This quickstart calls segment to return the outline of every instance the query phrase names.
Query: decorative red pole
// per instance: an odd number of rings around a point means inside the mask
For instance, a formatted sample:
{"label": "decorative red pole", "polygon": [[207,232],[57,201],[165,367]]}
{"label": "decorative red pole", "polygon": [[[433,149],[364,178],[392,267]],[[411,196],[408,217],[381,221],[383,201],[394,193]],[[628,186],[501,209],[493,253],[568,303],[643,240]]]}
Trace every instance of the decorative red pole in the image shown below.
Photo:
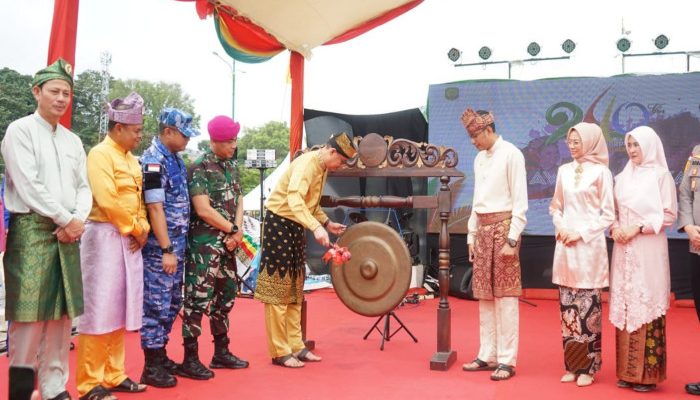
{"label": "decorative red pole", "polygon": [[[55,0],[52,26],[48,52],[48,58],[47,65],[52,64],[56,59],[61,58],[65,59],[74,69],[75,65],[75,57],[78,19],[79,0]],[[71,128],[72,108],[71,106],[62,117],[60,123],[67,128]]]}
{"label": "decorative red pole", "polygon": [[291,52],[290,61],[290,72],[292,83],[291,105],[290,128],[290,159],[293,160],[295,152],[301,149],[303,132],[303,125],[304,121],[303,116],[304,73],[304,57],[299,53],[295,52]]}

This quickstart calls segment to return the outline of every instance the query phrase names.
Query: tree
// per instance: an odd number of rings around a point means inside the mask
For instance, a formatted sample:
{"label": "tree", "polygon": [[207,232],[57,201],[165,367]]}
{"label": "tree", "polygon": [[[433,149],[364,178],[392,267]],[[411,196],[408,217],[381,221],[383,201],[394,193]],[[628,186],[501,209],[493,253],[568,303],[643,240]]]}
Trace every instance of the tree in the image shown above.
{"label": "tree", "polygon": [[74,83],[73,103],[72,126],[72,130],[81,138],[86,154],[99,141],[99,129],[100,115],[102,110],[105,105],[102,96],[102,77],[100,71],[88,70],[76,76]]}
{"label": "tree", "polygon": [[[238,160],[243,165],[248,149],[274,149],[276,159],[278,166],[283,161],[289,151],[289,129],[285,122],[271,121],[260,127],[245,129],[238,142]],[[241,182],[243,193],[247,194],[259,184],[260,180],[259,169],[247,168],[241,167]],[[272,168],[266,171],[266,176],[273,172]]]}
{"label": "tree", "polygon": [[31,90],[32,75],[23,75],[9,68],[2,68],[0,71],[0,141],[4,138],[7,128],[11,122],[32,113],[36,110],[36,103]]}
{"label": "tree", "polygon": [[[23,75],[9,68],[2,68],[0,71],[0,141],[4,138],[7,128],[11,122],[25,116],[33,113],[36,109],[36,103],[31,90],[32,75]],[[0,155],[0,173],[4,173],[4,162]]]}

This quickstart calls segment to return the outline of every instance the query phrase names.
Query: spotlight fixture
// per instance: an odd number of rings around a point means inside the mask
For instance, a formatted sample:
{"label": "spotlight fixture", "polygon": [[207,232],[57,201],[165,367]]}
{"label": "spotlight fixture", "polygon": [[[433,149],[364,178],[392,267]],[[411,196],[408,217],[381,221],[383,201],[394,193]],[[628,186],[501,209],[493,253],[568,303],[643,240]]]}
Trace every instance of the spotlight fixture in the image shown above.
{"label": "spotlight fixture", "polygon": [[624,53],[625,52],[629,50],[631,46],[631,42],[626,38],[623,37],[617,41],[616,46],[619,51]]}
{"label": "spotlight fixture", "polygon": [[528,46],[527,48],[527,52],[531,55],[530,56],[534,57],[538,55],[541,49],[539,44],[535,42],[531,42]]}
{"label": "spotlight fixture", "polygon": [[568,39],[564,41],[561,46],[563,51],[568,54],[572,53],[575,49],[576,48],[576,44],[570,39]]}
{"label": "spotlight fixture", "polygon": [[655,38],[654,43],[657,48],[657,49],[661,50],[665,48],[669,43],[669,38],[662,34]]}
{"label": "spotlight fixture", "polygon": [[461,57],[461,51],[455,48],[451,48],[448,52],[447,55],[450,61],[455,62]]}
{"label": "spotlight fixture", "polygon": [[483,60],[486,60],[491,57],[492,53],[491,49],[489,47],[485,46],[484,46],[480,48],[478,53],[479,57]]}

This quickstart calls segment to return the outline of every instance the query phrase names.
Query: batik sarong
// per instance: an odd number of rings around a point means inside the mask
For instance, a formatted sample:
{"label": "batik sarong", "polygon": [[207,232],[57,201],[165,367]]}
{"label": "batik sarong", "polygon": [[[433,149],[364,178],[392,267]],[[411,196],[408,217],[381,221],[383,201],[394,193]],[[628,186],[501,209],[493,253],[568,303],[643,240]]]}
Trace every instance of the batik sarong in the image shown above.
{"label": "batik sarong", "polygon": [[601,368],[601,341],[602,313],[600,294],[600,289],[579,289],[560,286],[560,305],[565,367],[567,371],[576,374],[585,374],[592,375]]}

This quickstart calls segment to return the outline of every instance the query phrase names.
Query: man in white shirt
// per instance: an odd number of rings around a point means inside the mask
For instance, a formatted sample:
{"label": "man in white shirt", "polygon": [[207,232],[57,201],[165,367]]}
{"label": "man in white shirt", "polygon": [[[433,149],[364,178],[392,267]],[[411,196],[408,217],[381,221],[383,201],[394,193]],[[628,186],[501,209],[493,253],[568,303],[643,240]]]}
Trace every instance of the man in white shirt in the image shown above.
{"label": "man in white shirt", "polygon": [[526,224],[526,212],[528,207],[526,174],[524,157],[520,150],[512,144],[504,140],[496,133],[493,114],[480,110],[476,112],[468,108],[463,114],[461,119],[473,145],[479,150],[474,162],[474,178],[475,182],[471,215],[468,222],[469,259],[473,264],[472,286],[475,298],[479,299],[480,329],[480,350],[475,360],[462,366],[465,371],[495,370],[491,375],[492,380],[505,380],[514,377],[518,346],[518,298],[521,294],[521,275],[519,259],[520,237]]}
{"label": "man in white shirt", "polygon": [[84,224],[92,205],[92,197],[86,175],[86,156],[79,137],[58,123],[69,106],[73,82],[71,65],[59,58],[55,63],[38,72],[32,81],[32,92],[37,102],[36,113],[12,122],[8,127],[1,148],[6,165],[6,182],[5,205],[11,213],[6,253],[4,257],[6,289],[6,319],[11,321],[9,329],[9,366],[38,366],[39,388],[43,399],[63,400],[71,398],[66,389],[69,368],[68,359],[72,319],[83,313],[83,296],[78,241],[84,230]]}

